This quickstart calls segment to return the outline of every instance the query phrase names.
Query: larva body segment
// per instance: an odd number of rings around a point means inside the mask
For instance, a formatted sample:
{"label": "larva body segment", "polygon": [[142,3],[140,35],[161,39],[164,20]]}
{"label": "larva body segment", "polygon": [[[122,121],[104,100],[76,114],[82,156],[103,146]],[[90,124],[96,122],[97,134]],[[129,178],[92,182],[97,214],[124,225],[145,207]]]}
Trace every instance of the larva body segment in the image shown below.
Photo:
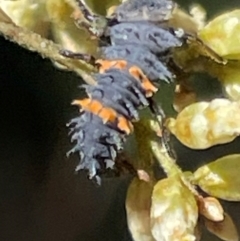
{"label": "larva body segment", "polygon": [[168,81],[172,79],[172,77],[173,77],[171,73],[167,68],[159,59],[157,55],[153,53],[147,48],[143,46],[139,45],[129,44],[127,44],[123,46],[112,46],[100,49],[102,50],[102,54],[106,59],[115,60],[123,59],[134,65],[138,65],[147,76],[152,80],[159,80],[159,79]]}
{"label": "larva body segment", "polygon": [[[142,92],[135,93],[134,89],[140,89],[141,87],[139,83],[135,83],[136,85],[134,86],[134,82],[138,82],[134,79],[130,82],[128,76],[128,74],[124,75],[120,75],[118,70],[112,69],[103,74],[96,76],[98,79],[98,86],[86,86],[86,93],[91,94],[91,98],[101,101],[105,106],[109,106],[115,110],[121,115],[127,118],[130,115],[132,119],[138,120],[139,118],[137,107],[141,106],[145,106],[148,104],[147,100]],[[122,81],[121,85],[113,83],[121,77]],[[109,85],[110,82],[113,85]]]}
{"label": "larva body segment", "polygon": [[[122,149],[126,136],[133,132],[132,122],[139,120],[138,110],[149,105],[149,100],[158,89],[155,83],[159,84],[162,80],[166,81],[170,81],[175,77],[168,68],[166,60],[171,56],[171,49],[178,47],[182,44],[183,40],[175,36],[173,29],[164,28],[159,25],[159,21],[163,21],[163,15],[169,13],[174,5],[171,1],[150,0],[129,0],[118,7],[113,18],[115,24],[108,26],[103,36],[104,39],[110,39],[106,46],[99,48],[100,59],[95,62],[99,65],[99,73],[94,75],[97,84],[94,86],[84,85],[88,98],[84,100],[74,101],[74,104],[79,105],[82,113],[76,118],[70,122],[73,135],[71,140],[77,142],[71,152],[79,152],[81,161],[76,170],[84,169],[88,169],[90,178],[96,177],[99,183],[98,172],[108,167],[113,168],[114,161],[118,152]],[[158,19],[151,21],[152,15],[146,18],[146,13],[153,5],[154,7],[151,11],[161,13]],[[138,13],[139,21],[130,21],[129,17],[133,12]],[[165,4],[165,13],[163,10]]]}
{"label": "larva body segment", "polygon": [[153,53],[158,54],[162,53],[173,46],[181,46],[182,42],[177,38],[172,36],[174,35],[168,31],[157,26],[152,23],[148,22],[128,22],[126,23],[121,23],[110,28],[111,44],[114,45],[122,46],[127,44],[132,45],[136,45],[147,48]]}

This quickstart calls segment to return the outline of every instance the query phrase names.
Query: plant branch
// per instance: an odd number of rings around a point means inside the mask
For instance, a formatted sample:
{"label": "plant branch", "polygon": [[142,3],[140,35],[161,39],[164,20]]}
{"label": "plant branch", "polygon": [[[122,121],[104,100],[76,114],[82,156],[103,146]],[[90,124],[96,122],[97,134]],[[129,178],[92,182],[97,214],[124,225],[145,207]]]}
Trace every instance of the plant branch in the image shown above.
{"label": "plant branch", "polygon": [[[4,14],[5,18],[1,17],[0,20],[0,33],[7,39],[18,44],[19,45],[29,50],[34,52],[38,52],[43,58],[48,58],[61,64],[65,66],[69,70],[74,72],[83,78],[83,80],[89,84],[95,84],[95,81],[90,74],[90,73],[94,71],[94,67],[86,62],[79,60],[66,58],[59,54],[60,49],[61,51],[61,46],[51,41],[41,37],[41,36],[29,30],[20,27],[15,24]],[[1,14],[3,17],[2,9]]]}

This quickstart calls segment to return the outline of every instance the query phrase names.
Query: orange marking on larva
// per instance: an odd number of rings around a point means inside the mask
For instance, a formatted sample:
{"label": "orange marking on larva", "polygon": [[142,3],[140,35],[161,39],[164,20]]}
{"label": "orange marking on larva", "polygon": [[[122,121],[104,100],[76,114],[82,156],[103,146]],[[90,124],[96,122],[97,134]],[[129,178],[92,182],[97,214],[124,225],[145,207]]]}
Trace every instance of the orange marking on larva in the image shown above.
{"label": "orange marking on larva", "polygon": [[105,107],[104,106],[98,115],[103,121],[104,124],[108,122],[108,121],[111,122],[115,122],[117,117],[117,115],[116,111],[115,111],[111,108]]}
{"label": "orange marking on larva", "polygon": [[96,61],[96,64],[100,64],[101,65],[99,69],[100,74],[101,73],[105,73],[104,72],[111,68],[123,69],[127,66],[127,62],[124,60],[104,60],[100,59]]}
{"label": "orange marking on larva", "polygon": [[72,103],[72,105],[76,105],[81,107],[80,111],[82,111],[86,109],[84,107],[88,106],[91,102],[91,99],[87,98],[86,99],[80,100],[74,100]]}
{"label": "orange marking on larva", "polygon": [[133,132],[133,127],[132,123],[123,116],[119,116],[117,112],[113,109],[108,107],[103,106],[102,103],[97,100],[86,98],[87,99],[80,100],[76,100],[71,104],[81,106],[82,110],[91,112],[101,118],[104,124],[108,122],[112,122],[111,123],[117,122],[117,126],[120,130],[125,132],[127,135]]}
{"label": "orange marking on larva", "polygon": [[102,119],[104,124],[108,122],[108,121],[113,123],[113,122],[117,121],[118,115],[117,117],[117,112],[113,109],[108,107],[104,107],[101,102],[100,102],[97,100],[96,100],[88,98],[81,100],[77,100],[73,101],[72,105],[77,105],[81,106],[82,110],[91,112],[92,113],[96,115]]}
{"label": "orange marking on larva", "polygon": [[118,122],[117,126],[120,130],[125,132],[128,136],[132,131],[133,133],[133,127],[132,123],[125,118],[126,117],[121,116],[119,117],[118,118]]}
{"label": "orange marking on larva", "polygon": [[101,111],[103,107],[101,103],[99,101],[90,99],[91,98],[86,98],[86,99],[74,101],[73,104],[76,104],[81,106],[82,108],[82,110],[88,111],[96,115],[98,115],[100,111]]}
{"label": "orange marking on larva", "polygon": [[82,105],[84,101],[86,106],[88,104],[92,101],[88,98],[81,100],[74,100],[71,104],[73,105],[82,106]]}
{"label": "orange marking on larva", "polygon": [[[141,82],[142,86],[146,92],[146,96],[149,97],[150,97],[158,90],[151,82],[138,66],[133,66],[129,68],[129,72],[133,77]],[[99,72],[102,73],[111,68],[123,69],[127,67],[128,64],[127,61],[123,60],[104,60],[100,59],[96,61],[96,63],[101,65],[99,69]]]}
{"label": "orange marking on larva", "polygon": [[158,89],[154,86],[144,73],[142,71],[139,67],[135,66],[132,66],[129,70],[129,72],[131,75],[142,83],[142,86],[146,92],[146,96],[149,97],[150,97],[154,94],[153,93],[157,92]]}

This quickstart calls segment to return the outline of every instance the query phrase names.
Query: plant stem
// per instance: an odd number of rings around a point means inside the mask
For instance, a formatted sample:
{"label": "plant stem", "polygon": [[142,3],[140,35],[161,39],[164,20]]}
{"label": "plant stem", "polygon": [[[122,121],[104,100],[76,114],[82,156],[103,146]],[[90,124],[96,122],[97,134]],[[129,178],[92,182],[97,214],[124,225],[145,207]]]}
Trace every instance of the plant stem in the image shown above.
{"label": "plant stem", "polygon": [[168,155],[168,152],[161,142],[153,141],[151,141],[151,144],[152,150],[156,158],[160,165],[161,166],[168,177],[178,174],[182,173],[181,169],[180,168],[176,163],[175,160]]}
{"label": "plant stem", "polygon": [[94,67],[91,65],[79,60],[66,58],[59,54],[60,46],[51,41],[41,37],[40,35],[35,33],[31,31],[20,27],[16,25],[12,22],[8,20],[9,21],[0,21],[0,33],[7,39],[18,44],[19,45],[29,50],[34,52],[38,52],[43,58],[48,58],[61,64],[65,66],[68,70],[73,71],[78,75],[82,77],[84,81],[91,85],[95,84],[95,80],[91,77],[90,73],[94,71]]}

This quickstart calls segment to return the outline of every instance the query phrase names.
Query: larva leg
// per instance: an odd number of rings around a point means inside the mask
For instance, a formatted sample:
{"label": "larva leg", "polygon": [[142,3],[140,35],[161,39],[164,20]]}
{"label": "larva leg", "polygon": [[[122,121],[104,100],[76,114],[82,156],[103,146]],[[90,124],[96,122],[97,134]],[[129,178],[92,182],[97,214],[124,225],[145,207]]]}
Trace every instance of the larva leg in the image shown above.
{"label": "larva leg", "polygon": [[84,27],[91,35],[96,37],[99,38],[102,36],[103,36],[104,32],[109,20],[105,17],[100,15],[95,14],[89,11],[86,5],[83,0],[76,0],[78,6],[80,10],[83,15],[84,19],[80,18],[79,17],[75,19],[77,25],[80,26]]}
{"label": "larva leg", "polygon": [[81,11],[85,19],[91,23],[94,22],[95,18],[100,17],[90,12],[86,6],[83,0],[76,0],[77,4],[78,4],[79,8]]}
{"label": "larva leg", "polygon": [[163,123],[163,119],[165,119],[165,114],[161,106],[159,105],[161,104],[157,104],[152,98],[150,98],[148,99],[150,104],[149,106],[151,110],[151,111],[154,115],[159,117],[158,121],[162,128]]}
{"label": "larva leg", "polygon": [[169,156],[176,160],[176,154],[173,148],[170,143],[170,133],[168,129],[164,126],[164,123],[166,116],[161,106],[155,102],[151,97],[149,100],[150,105],[149,106],[159,125],[161,131],[160,136],[163,146],[165,147],[167,151]]}
{"label": "larva leg", "polygon": [[63,49],[58,52],[65,57],[69,58],[82,60],[86,62],[87,63],[94,65],[95,65],[95,61],[96,61],[94,57],[92,55],[88,54],[86,54],[75,52],[70,51],[70,50]]}

